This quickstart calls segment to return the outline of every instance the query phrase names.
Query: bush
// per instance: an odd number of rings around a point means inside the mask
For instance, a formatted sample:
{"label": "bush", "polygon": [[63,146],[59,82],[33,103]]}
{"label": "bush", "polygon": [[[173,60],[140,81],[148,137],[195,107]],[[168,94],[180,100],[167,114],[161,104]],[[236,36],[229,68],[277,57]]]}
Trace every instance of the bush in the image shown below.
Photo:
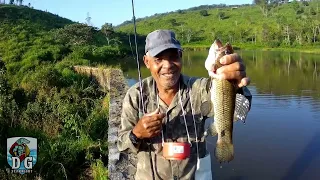
{"label": "bush", "polygon": [[200,13],[202,16],[208,16],[209,15],[207,11],[208,10],[201,10]]}
{"label": "bush", "polygon": [[[107,145],[108,115],[108,96],[100,88],[96,81],[90,77],[74,72],[73,65],[110,65],[127,55],[129,47],[124,46],[127,42],[127,34],[113,33],[112,46],[107,46],[107,41],[102,33],[95,28],[84,24],[75,23],[52,14],[24,7],[0,5],[0,55],[3,61],[0,60],[0,131],[1,135],[0,142],[4,145],[7,137],[18,136],[31,136],[38,139],[38,161],[33,174],[23,176],[32,179],[38,177],[51,180],[54,173],[54,179],[79,179],[102,178],[107,174],[108,149]],[[5,153],[0,153],[0,165],[4,168],[9,168]],[[0,179],[19,179],[18,175],[10,174],[8,178],[6,173],[0,170]],[[1,152],[5,152],[5,145],[0,147]]]}

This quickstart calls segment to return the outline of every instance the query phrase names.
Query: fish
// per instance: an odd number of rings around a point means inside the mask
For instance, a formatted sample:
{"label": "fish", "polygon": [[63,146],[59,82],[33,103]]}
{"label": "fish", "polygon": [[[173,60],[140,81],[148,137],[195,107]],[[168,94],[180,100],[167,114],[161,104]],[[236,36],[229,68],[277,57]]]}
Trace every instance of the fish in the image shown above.
{"label": "fish", "polygon": [[211,85],[210,84],[211,99],[214,110],[214,122],[210,124],[208,130],[208,134],[213,136],[217,136],[216,146],[214,151],[214,155],[217,160],[220,164],[224,162],[231,162],[234,158],[233,132],[234,115],[235,105],[236,101],[237,87],[234,81],[222,80],[212,77],[215,70],[223,66],[220,62],[220,60],[224,55],[234,53],[233,48],[229,42],[223,46],[220,39],[215,40],[210,49],[209,54],[206,60],[205,65],[206,68],[210,77]]}

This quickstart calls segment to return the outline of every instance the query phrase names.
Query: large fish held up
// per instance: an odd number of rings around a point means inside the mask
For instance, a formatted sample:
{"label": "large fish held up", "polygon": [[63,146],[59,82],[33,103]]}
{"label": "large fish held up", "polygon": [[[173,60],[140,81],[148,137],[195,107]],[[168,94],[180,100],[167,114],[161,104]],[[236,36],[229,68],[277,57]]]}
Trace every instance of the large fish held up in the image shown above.
{"label": "large fish held up", "polygon": [[216,40],[211,47],[208,57],[205,63],[205,66],[211,78],[211,99],[214,109],[214,122],[209,126],[208,133],[213,136],[218,135],[216,146],[214,153],[216,158],[218,162],[229,162],[233,160],[234,156],[234,149],[232,137],[233,133],[233,126],[234,116],[236,97],[237,88],[236,83],[228,80],[223,80],[217,79],[212,76],[215,70],[223,66],[220,62],[220,60],[224,55],[233,53],[233,48],[228,42],[224,47],[220,40]]}

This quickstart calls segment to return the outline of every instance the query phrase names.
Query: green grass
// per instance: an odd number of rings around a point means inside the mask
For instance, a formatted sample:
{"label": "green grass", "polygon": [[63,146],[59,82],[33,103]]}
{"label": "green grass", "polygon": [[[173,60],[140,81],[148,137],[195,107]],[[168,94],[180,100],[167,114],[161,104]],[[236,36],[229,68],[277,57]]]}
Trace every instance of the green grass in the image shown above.
{"label": "green grass", "polygon": [[[286,4],[279,4],[269,5],[270,9],[267,16],[264,15],[258,5],[250,5],[240,6],[236,9],[229,7],[212,8],[204,6],[197,8],[192,8],[198,10],[189,10],[170,12],[139,19],[137,22],[137,32],[141,35],[146,35],[152,31],[158,29],[170,29],[176,32],[177,37],[185,47],[191,49],[204,48],[211,45],[215,38],[219,38],[224,42],[228,41],[242,49],[256,48],[272,48],[289,49],[294,48],[299,49],[303,46],[313,52],[320,47],[320,32],[313,33],[313,29],[319,28],[320,18],[319,1],[311,2],[293,2]],[[118,32],[132,33],[134,28],[132,23],[128,22],[117,27]],[[208,13],[208,16],[204,16],[200,13],[205,9]],[[289,38],[287,38],[286,28],[289,33]],[[224,15],[220,19],[220,14]]]}
{"label": "green grass", "polygon": [[130,52],[127,44],[127,35],[115,32],[109,37],[114,40],[109,45],[102,31],[85,24],[80,24],[47,12],[37,10],[23,6],[7,5],[0,5],[0,130],[1,154],[6,154],[6,138],[14,136],[30,136],[38,139],[38,160],[31,175],[5,175],[5,168],[10,168],[4,155],[0,155],[0,179],[34,179],[38,177],[49,180],[54,174],[55,179],[107,179],[108,145],[107,138],[109,111],[109,95],[101,89],[95,80],[85,75],[76,73],[72,67],[77,65],[90,66],[109,69],[113,68],[120,69],[122,64],[118,61],[125,58]]}

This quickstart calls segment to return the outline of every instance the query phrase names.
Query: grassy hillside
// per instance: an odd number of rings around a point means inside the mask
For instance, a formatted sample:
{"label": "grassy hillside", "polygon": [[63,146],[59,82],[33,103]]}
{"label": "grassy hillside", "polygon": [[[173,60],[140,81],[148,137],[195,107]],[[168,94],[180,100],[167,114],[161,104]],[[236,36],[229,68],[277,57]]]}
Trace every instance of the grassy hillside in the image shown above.
{"label": "grassy hillside", "polygon": [[[53,14],[21,6],[9,5],[0,5],[0,133],[0,152],[0,179],[35,179],[35,175],[44,179],[77,179],[106,178],[107,172],[108,151],[107,140],[109,98],[107,93],[102,92],[96,83],[89,77],[75,73],[71,68],[75,65],[88,65],[93,66],[108,65],[116,65],[131,52],[127,46],[123,45],[127,43],[128,36],[111,31],[102,31],[84,24],[79,24]],[[14,136],[30,136],[38,138],[38,159],[31,175],[18,175],[8,174],[5,169],[9,167],[6,157],[6,138]]]}
{"label": "grassy hillside", "polygon": [[[158,14],[150,17],[142,18],[137,21],[137,32],[143,36],[156,29],[162,28],[171,29],[175,31],[180,41],[187,47],[209,46],[212,42],[214,38],[220,38],[224,42],[228,41],[242,48],[264,48],[268,47],[275,48],[312,48],[319,47],[320,37],[320,2],[317,0],[310,2],[298,2],[294,1],[290,3],[281,4],[255,5],[231,6],[216,5],[196,7],[188,10],[180,10],[173,12]],[[127,21],[117,27],[117,32],[133,32],[133,24],[129,21]]]}

